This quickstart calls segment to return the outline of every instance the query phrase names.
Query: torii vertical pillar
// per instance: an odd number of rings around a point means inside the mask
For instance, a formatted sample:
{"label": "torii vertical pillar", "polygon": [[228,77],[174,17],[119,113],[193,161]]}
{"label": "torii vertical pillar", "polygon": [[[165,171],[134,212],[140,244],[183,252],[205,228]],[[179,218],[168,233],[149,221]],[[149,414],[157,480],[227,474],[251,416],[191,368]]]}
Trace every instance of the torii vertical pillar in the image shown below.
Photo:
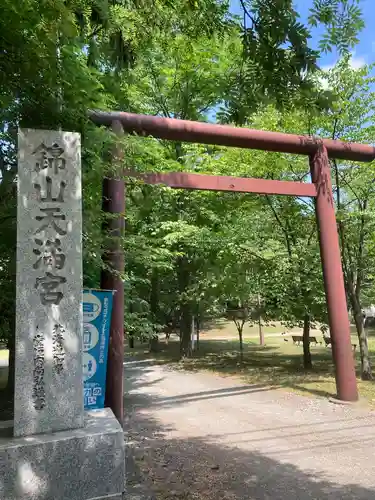
{"label": "torii vertical pillar", "polygon": [[316,213],[319,235],[320,249],[331,338],[337,390],[337,396],[339,400],[353,402],[358,400],[358,395],[353,353],[351,343],[350,328],[341,260],[341,256],[337,228],[328,155],[326,148],[322,144],[318,151],[310,157],[310,165],[312,180],[315,184],[317,189],[316,204]]}
{"label": "torii vertical pillar", "polygon": [[[109,214],[110,218],[104,222],[104,229],[107,238],[111,238],[106,244],[103,256],[103,260],[106,266],[101,272],[101,289],[114,290],[108,357],[105,406],[110,408],[123,427],[123,372],[124,350],[124,285],[122,276],[124,272],[124,251],[123,246],[125,202],[125,184],[121,172],[103,179],[102,206],[104,212]],[[112,129],[120,138],[124,133],[121,122],[115,120],[112,124]],[[122,158],[121,146],[116,146],[113,155],[113,164],[119,163]]]}

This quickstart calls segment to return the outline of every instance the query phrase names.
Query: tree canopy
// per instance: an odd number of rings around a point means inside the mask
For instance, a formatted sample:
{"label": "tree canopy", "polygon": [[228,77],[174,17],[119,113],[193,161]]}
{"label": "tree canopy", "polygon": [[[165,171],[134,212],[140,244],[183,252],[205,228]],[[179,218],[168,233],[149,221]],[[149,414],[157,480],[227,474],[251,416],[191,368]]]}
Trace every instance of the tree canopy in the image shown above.
{"label": "tree canopy", "polygon": [[[364,24],[358,0],[311,0],[310,18],[304,23],[291,0],[239,0],[243,16],[232,15],[227,0],[3,0],[0,21],[0,223],[1,337],[13,338],[16,226],[16,127],[73,129],[83,136],[84,244],[84,284],[93,288],[99,285],[103,239],[101,232],[103,217],[100,207],[102,177],[112,169],[108,153],[116,138],[108,131],[94,126],[87,118],[88,109],[112,109],[194,120],[210,120],[257,128],[318,135],[373,143],[373,115],[374,99],[369,66],[354,71],[350,65],[350,53]],[[312,202],[304,200],[204,192],[188,192],[148,186],[127,178],[126,236],[123,242],[126,253],[126,329],[130,335],[151,337],[171,323],[180,324],[183,354],[189,351],[191,319],[223,314],[229,299],[253,306],[260,302],[264,318],[278,318],[291,324],[327,323]],[[123,139],[124,164],[138,171],[183,171],[306,181],[309,169],[305,160],[289,155],[160,141],[150,138],[128,136]],[[332,165],[347,291],[354,316],[372,299],[374,242],[372,235],[374,196],[372,187],[373,167],[342,163]],[[326,74],[319,69],[320,53],[335,49],[342,59]],[[371,375],[364,333],[358,323],[364,374]],[[318,25],[324,28],[317,50],[311,44],[311,30]]]}

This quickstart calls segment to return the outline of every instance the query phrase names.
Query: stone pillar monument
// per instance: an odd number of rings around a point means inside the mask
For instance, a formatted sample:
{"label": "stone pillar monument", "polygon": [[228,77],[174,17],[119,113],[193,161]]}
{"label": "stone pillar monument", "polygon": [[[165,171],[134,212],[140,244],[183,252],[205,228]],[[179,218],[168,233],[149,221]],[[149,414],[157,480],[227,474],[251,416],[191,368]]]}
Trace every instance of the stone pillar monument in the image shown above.
{"label": "stone pillar monument", "polygon": [[125,460],[123,431],[110,409],[84,412],[83,402],[82,353],[82,242],[80,134],[68,132],[24,129],[19,131],[17,243],[16,359],[13,437],[9,436],[11,423],[4,427],[0,436],[0,499],[5,500],[121,500],[124,489]]}
{"label": "stone pillar monument", "polygon": [[80,143],[80,137],[77,133],[25,130],[19,133],[17,241],[16,365],[15,380],[14,436],[23,436],[83,427],[82,342],[82,241]]}

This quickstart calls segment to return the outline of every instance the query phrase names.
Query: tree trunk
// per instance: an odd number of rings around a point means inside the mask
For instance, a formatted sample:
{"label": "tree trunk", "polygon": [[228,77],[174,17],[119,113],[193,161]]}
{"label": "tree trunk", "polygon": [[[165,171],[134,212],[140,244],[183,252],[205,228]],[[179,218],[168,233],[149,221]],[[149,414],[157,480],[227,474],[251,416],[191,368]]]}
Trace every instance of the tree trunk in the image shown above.
{"label": "tree trunk", "polygon": [[[361,360],[361,376],[362,380],[373,380],[372,369],[369,355],[367,335],[366,331],[364,327],[364,322],[361,305],[359,299],[354,290],[352,285],[349,290],[349,296],[351,305],[359,343]],[[349,283],[350,286],[353,283]]]}
{"label": "tree trunk", "polygon": [[149,351],[152,352],[158,352],[159,350],[159,339],[157,335],[153,335],[150,340],[149,343]]}
{"label": "tree trunk", "polygon": [[239,335],[240,351],[240,357],[241,365],[243,362],[243,324],[238,331]]}
{"label": "tree trunk", "polygon": [[303,334],[303,359],[304,369],[312,369],[312,362],[310,348],[310,317],[308,313],[306,313],[304,317]]}
{"label": "tree trunk", "polygon": [[180,327],[180,353],[181,357],[191,357],[192,352],[191,343],[191,312],[189,304],[185,303],[186,304],[182,304],[181,310]]}
{"label": "tree trunk", "polygon": [[192,315],[191,330],[191,335],[192,351],[193,353],[196,349],[196,340],[195,323],[195,319],[194,315]]}
{"label": "tree trunk", "polygon": [[199,347],[200,333],[200,321],[199,316],[197,316],[196,321],[196,347],[197,351],[199,351]]}
{"label": "tree trunk", "polygon": [[180,353],[181,357],[190,357],[192,353],[191,348],[191,332],[192,314],[191,305],[188,299],[187,294],[190,278],[190,273],[188,267],[188,263],[184,257],[181,257],[178,262],[177,270],[178,274],[178,278],[180,299]]}
{"label": "tree trunk", "polygon": [[154,322],[158,322],[160,309],[159,306],[159,277],[158,272],[155,268],[152,273],[151,279],[150,302],[150,310],[152,314]]}
{"label": "tree trunk", "polygon": [[150,310],[152,315],[153,327],[154,335],[150,338],[149,346],[150,352],[157,352],[159,349],[159,339],[158,332],[155,325],[159,322],[159,277],[158,272],[155,268],[152,273],[151,280],[150,303]]}
{"label": "tree trunk", "polygon": [[368,342],[367,335],[366,331],[364,327],[364,322],[361,308],[358,306],[361,304],[356,304],[356,308],[354,312],[354,319],[356,327],[359,343],[360,348],[361,364],[361,376],[362,380],[371,380],[373,379],[368,347]]}
{"label": "tree trunk", "polygon": [[134,347],[134,336],[132,335],[128,335],[128,344],[130,349],[133,349]]}
{"label": "tree trunk", "polygon": [[242,365],[243,359],[243,329],[245,322],[245,320],[242,320],[234,318],[233,320],[236,326],[238,333],[239,337],[240,351],[240,359]]}
{"label": "tree trunk", "polygon": [[261,308],[261,298],[259,293],[257,298],[258,300],[258,315],[259,313],[258,322],[259,339],[261,347],[262,346],[264,346],[265,342],[263,329],[262,327]]}
{"label": "tree trunk", "polygon": [[[366,220],[365,213],[367,209],[368,197],[362,201],[357,199],[360,211],[362,212],[358,244],[358,248],[353,251],[357,254],[356,261],[356,278],[355,280],[352,271],[351,252],[352,248],[347,242],[344,224],[339,218],[338,226],[341,243],[344,275],[346,287],[348,294],[355,323],[360,347],[361,365],[361,376],[362,380],[372,380],[372,370],[369,356],[366,329],[365,331],[360,300],[360,294],[363,282],[363,267],[364,247],[366,231]],[[339,210],[341,209],[340,196],[339,170],[337,160],[333,160],[336,178],[336,186],[337,206]]]}
{"label": "tree trunk", "polygon": [[259,337],[260,345],[262,346],[266,345],[265,344],[264,332],[263,331],[261,318],[259,315],[258,323]]}

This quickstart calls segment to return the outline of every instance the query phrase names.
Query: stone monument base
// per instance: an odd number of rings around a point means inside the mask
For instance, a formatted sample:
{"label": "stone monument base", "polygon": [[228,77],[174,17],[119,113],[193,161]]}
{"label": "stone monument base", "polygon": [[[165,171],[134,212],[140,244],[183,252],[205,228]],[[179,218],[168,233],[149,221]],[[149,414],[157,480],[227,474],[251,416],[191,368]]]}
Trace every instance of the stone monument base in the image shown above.
{"label": "stone monument base", "polygon": [[121,500],[125,485],[125,448],[123,430],[109,408],[85,412],[85,426],[79,429],[22,437],[12,437],[12,422],[8,423],[0,428],[0,500]]}

